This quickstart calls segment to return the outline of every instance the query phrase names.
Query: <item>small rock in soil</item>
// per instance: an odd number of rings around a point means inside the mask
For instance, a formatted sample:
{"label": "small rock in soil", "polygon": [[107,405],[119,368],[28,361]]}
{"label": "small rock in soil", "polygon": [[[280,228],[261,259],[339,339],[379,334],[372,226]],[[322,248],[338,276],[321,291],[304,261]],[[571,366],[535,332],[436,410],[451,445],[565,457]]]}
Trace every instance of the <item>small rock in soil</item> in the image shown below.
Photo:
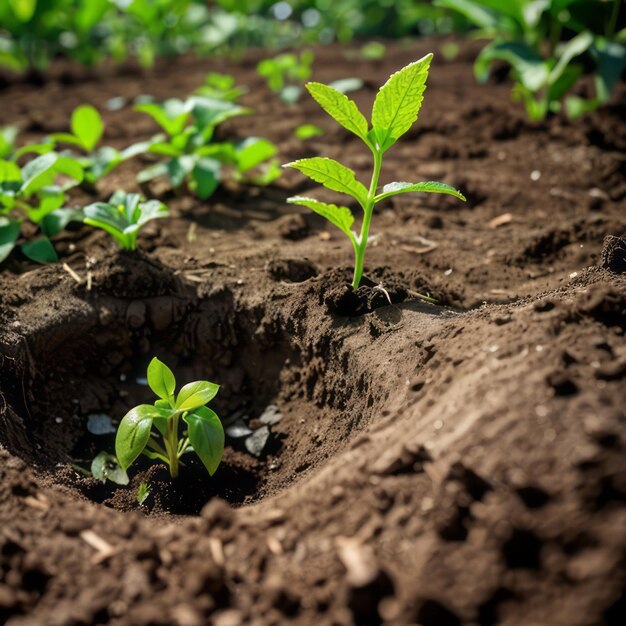
{"label": "small rock in soil", "polygon": [[246,437],[254,433],[246,424],[242,419],[238,419],[232,424],[226,426],[225,431],[228,436],[233,438],[237,438]]}
{"label": "small rock in soil", "polygon": [[251,436],[246,439],[245,444],[246,449],[252,454],[256,456],[260,456],[268,440],[270,432],[268,426],[263,426],[255,431]]}
{"label": "small rock in soil", "polygon": [[96,435],[102,435],[111,434],[116,432],[116,428],[113,426],[111,417],[105,414],[92,414],[88,416],[87,428],[90,433]]}
{"label": "small rock in soil", "polygon": [[262,423],[268,425],[273,425],[278,423],[282,419],[282,415],[276,405],[271,404],[266,407],[264,411],[259,418]]}

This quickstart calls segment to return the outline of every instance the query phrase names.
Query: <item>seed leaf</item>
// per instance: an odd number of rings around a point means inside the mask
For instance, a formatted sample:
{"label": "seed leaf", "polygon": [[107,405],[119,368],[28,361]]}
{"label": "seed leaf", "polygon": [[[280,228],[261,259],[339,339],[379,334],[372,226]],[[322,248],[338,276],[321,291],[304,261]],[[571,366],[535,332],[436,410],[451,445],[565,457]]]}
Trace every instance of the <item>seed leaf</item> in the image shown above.
{"label": "seed leaf", "polygon": [[285,167],[292,167],[298,170],[313,180],[322,184],[326,187],[332,190],[347,194],[353,197],[364,207],[366,202],[367,195],[367,191],[364,185],[357,180],[353,171],[340,163],[332,159],[323,157],[314,157],[299,160],[286,164]]}
{"label": "seed leaf", "polygon": [[359,110],[355,102],[336,89],[332,87],[316,82],[310,82],[305,85],[311,95],[326,112],[345,128],[356,135],[367,143],[368,124],[367,120]]}
{"label": "seed leaf", "polygon": [[147,376],[148,384],[153,392],[162,399],[166,400],[173,397],[176,384],[175,376],[168,366],[154,356],[149,365],[147,371]]}
{"label": "seed leaf", "polygon": [[122,469],[125,470],[134,462],[144,449],[149,439],[152,425],[152,420],[157,417],[164,417],[164,411],[153,406],[143,404],[131,409],[122,419],[118,428],[115,445],[117,458]]}
{"label": "seed leaf", "polygon": [[193,411],[199,407],[202,407],[215,397],[219,389],[219,385],[206,381],[196,381],[187,384],[181,389],[176,399],[175,405],[177,410],[182,411]]}
{"label": "seed leaf", "polygon": [[216,413],[206,407],[199,407],[191,413],[188,413],[183,419],[189,425],[188,434],[189,440],[195,452],[207,469],[210,475],[214,474],[220,464],[223,454],[225,437],[223,427]]}
{"label": "seed leaf", "polygon": [[74,110],[71,117],[71,129],[73,133],[80,141],[82,147],[87,151],[92,151],[101,139],[104,129],[104,125],[101,117],[98,111],[92,105],[81,105]]}
{"label": "seed leaf", "polygon": [[422,103],[429,67],[433,57],[431,53],[393,74],[380,89],[374,103],[372,115],[372,122],[374,134],[380,150],[385,151],[395,143],[400,136],[407,132],[416,120]]}
{"label": "seed leaf", "polygon": [[58,256],[50,240],[45,236],[25,243],[21,245],[21,250],[25,256],[34,261],[42,264],[58,262]]}
{"label": "seed leaf", "polygon": [[432,181],[415,183],[401,182],[396,182],[390,183],[384,186],[382,192],[375,197],[375,202],[377,202],[391,196],[403,193],[412,192],[422,192],[448,194],[456,197],[463,201],[466,201],[466,197],[453,187],[443,183]]}
{"label": "seed leaf", "polygon": [[349,238],[354,239],[354,235],[350,229],[354,221],[354,217],[350,209],[344,206],[340,206],[324,203],[308,197],[295,196],[287,199],[287,203],[305,206],[326,219],[346,234]]}

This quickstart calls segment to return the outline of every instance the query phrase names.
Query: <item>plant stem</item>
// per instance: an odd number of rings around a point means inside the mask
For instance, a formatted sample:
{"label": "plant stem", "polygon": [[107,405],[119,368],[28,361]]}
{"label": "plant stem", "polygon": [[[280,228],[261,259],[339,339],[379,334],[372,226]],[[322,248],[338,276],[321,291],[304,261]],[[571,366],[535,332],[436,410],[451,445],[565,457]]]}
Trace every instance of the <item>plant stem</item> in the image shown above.
{"label": "plant stem", "polygon": [[376,149],[372,149],[374,160],[374,168],[366,202],[364,209],[364,217],[359,238],[355,246],[355,264],[354,275],[352,285],[353,289],[358,289],[363,272],[363,267],[368,236],[374,209],[376,193],[380,176],[382,164],[382,153]]}
{"label": "plant stem", "polygon": [[178,449],[178,432],[179,414],[175,413],[168,421],[168,434],[167,432],[169,443],[168,447],[169,459],[169,464],[170,474],[172,478],[176,478],[178,475],[179,464]]}
{"label": "plant stem", "polygon": [[607,39],[612,39],[615,32],[616,27],[620,11],[621,5],[622,0],[615,0],[612,13],[609,20],[606,33]]}

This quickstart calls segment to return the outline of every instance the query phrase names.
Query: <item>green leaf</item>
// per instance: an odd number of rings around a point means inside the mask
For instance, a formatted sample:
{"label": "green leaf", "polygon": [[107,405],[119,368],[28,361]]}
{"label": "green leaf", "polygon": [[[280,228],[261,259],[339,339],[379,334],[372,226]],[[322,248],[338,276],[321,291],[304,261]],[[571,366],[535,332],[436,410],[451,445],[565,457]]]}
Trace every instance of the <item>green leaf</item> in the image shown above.
{"label": "green leaf", "polygon": [[443,183],[432,181],[415,183],[401,182],[396,182],[390,183],[384,186],[382,192],[375,197],[375,202],[378,202],[388,197],[402,193],[413,192],[421,192],[436,193],[452,195],[466,202],[466,197],[453,187]]}
{"label": "green leaf", "polygon": [[58,256],[50,240],[46,237],[41,237],[39,238],[22,244],[20,248],[23,254],[30,259],[41,264],[53,263],[58,261]]}
{"label": "green leaf", "polygon": [[204,200],[210,197],[218,187],[221,176],[221,166],[220,162],[214,159],[206,158],[200,158],[196,163],[192,173],[196,194],[200,199]]}
{"label": "green leaf", "polygon": [[134,462],[144,449],[149,439],[152,425],[152,419],[160,417],[166,417],[164,410],[151,405],[139,405],[128,412],[121,421],[117,431],[115,445],[117,458],[123,470],[127,470],[130,465]]}
{"label": "green leaf", "polygon": [[0,160],[0,184],[5,183],[15,183],[22,184],[22,173],[18,165],[13,162],[4,160]]}
{"label": "green leaf", "polygon": [[337,90],[333,88],[323,84],[315,82],[306,83],[306,87],[311,95],[326,112],[345,128],[359,137],[367,143],[368,123],[366,119],[359,110],[355,102]]}
{"label": "green leaf", "polygon": [[9,0],[9,4],[18,20],[23,23],[29,22],[32,18],[37,7],[37,0]]}
{"label": "green leaf", "polygon": [[71,117],[71,129],[73,133],[80,141],[83,148],[87,151],[92,151],[100,140],[104,131],[104,125],[101,116],[95,107],[88,105],[81,105],[74,110]]}
{"label": "green leaf", "polygon": [[278,147],[269,140],[255,137],[249,137],[238,145],[236,151],[237,166],[240,172],[245,172],[257,166],[276,155]]}
{"label": "green leaf", "polygon": [[178,411],[192,411],[206,404],[215,397],[219,389],[219,385],[206,381],[197,381],[186,384],[182,387],[176,399],[175,406]]}
{"label": "green leaf", "polygon": [[195,452],[207,469],[211,476],[215,473],[221,461],[223,455],[225,438],[222,424],[215,412],[206,407],[199,407],[193,412],[186,415],[183,419],[189,425],[188,434],[189,440]]}
{"label": "green leaf", "polygon": [[43,233],[49,237],[51,237],[57,234],[64,229],[72,221],[82,222],[83,218],[82,213],[78,210],[66,208],[62,208],[54,211],[43,218],[40,223],[40,227]]}
{"label": "green leaf", "polygon": [[148,366],[147,371],[147,376],[148,384],[153,392],[160,398],[166,400],[173,397],[175,391],[176,381],[173,373],[170,368],[156,357],[154,357]]}
{"label": "green leaf", "polygon": [[294,132],[295,137],[300,140],[305,140],[320,136],[324,134],[323,130],[317,126],[312,124],[302,124],[297,127]]}
{"label": "green leaf", "polygon": [[108,479],[113,482],[120,485],[127,485],[129,482],[129,478],[125,470],[121,468],[116,457],[103,451],[98,454],[93,460],[91,466],[91,473],[93,477],[104,482]]}
{"label": "green leaf", "polygon": [[143,482],[139,486],[136,493],[136,499],[139,505],[144,504],[147,499],[150,495],[151,489],[147,483]]}
{"label": "green leaf", "polygon": [[355,179],[355,172],[338,162],[332,159],[323,157],[312,157],[314,158],[301,159],[287,164],[283,167],[291,167],[298,170],[313,180],[322,184],[326,187],[332,190],[347,194],[353,197],[364,207],[366,203],[368,192],[364,185]]}
{"label": "green leaf", "polygon": [[21,222],[16,220],[9,220],[5,218],[0,218],[0,263],[6,259],[13,249],[20,234],[20,230]]}
{"label": "green leaf", "polygon": [[354,241],[355,237],[351,229],[354,218],[349,208],[321,202],[311,198],[295,196],[287,199],[287,203],[305,206],[325,218],[347,235],[350,239]]}
{"label": "green leaf", "polygon": [[170,99],[161,104],[151,103],[136,105],[135,110],[148,114],[151,117],[159,124],[168,135],[173,136],[180,134],[184,128],[188,117],[189,111],[186,107],[184,102],[178,99]]}
{"label": "green leaf", "polygon": [[22,188],[22,193],[26,196],[34,192],[51,183],[54,177],[54,167],[59,157],[55,152],[49,152],[49,153],[39,156],[26,164],[22,170],[23,183]]}
{"label": "green leaf", "polygon": [[421,106],[430,64],[433,57],[431,53],[393,74],[379,90],[374,103],[372,115],[372,124],[375,137],[381,152],[387,149],[410,128],[417,119]]}

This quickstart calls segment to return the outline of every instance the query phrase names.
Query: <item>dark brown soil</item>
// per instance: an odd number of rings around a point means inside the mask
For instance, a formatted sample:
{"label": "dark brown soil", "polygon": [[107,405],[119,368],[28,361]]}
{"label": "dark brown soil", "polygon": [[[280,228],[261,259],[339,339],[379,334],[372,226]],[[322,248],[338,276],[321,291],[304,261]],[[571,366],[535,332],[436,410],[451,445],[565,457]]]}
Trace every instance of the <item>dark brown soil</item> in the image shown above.
{"label": "dark brown soil", "polygon": [[[16,255],[0,274],[0,620],[15,626],[125,625],[228,626],[270,624],[472,626],[619,626],[626,616],[626,280],[624,275],[626,96],[580,122],[557,118],[532,126],[510,98],[510,84],[475,85],[470,71],[474,46],[467,46],[455,62],[436,61],[418,126],[388,154],[383,181],[437,179],[456,185],[469,197],[466,205],[442,196],[399,195],[375,216],[364,285],[356,295],[349,290],[351,246],[312,214],[295,212],[284,199],[310,186],[294,171],[266,190],[227,185],[207,203],[161,190],[175,216],[146,227],[138,254],[119,253],[105,234],[78,228],[57,238],[62,260],[82,279],[79,284],[62,265],[36,268]],[[258,111],[223,132],[268,136],[279,144],[283,161],[314,154],[336,157],[365,177],[371,164],[356,141],[336,128],[309,99],[287,109],[260,84],[251,58],[236,65],[184,59],[161,64],[151,75],[108,70],[78,79],[66,68],[41,87],[13,81],[1,91],[0,124],[19,123],[30,137],[64,129],[75,105],[149,93],[159,98],[188,95],[209,70],[230,70],[251,89],[244,100]],[[254,431],[267,427],[268,441],[256,457],[241,438],[229,437],[223,464],[212,479],[191,459],[173,483],[163,467],[142,462],[130,469],[130,486],[103,484],[80,473],[99,450],[113,450],[112,435],[91,435],[87,416],[104,413],[118,420],[128,408],[151,397],[141,377],[154,354],[169,362],[181,381],[205,377],[223,385],[214,407],[226,423],[241,420]],[[384,62],[346,61],[341,48],[325,48],[317,53],[315,78],[324,81],[358,75],[367,81],[354,98],[367,110],[377,88],[393,70],[437,47],[436,41],[390,46]],[[148,136],[156,129],[128,106],[105,114],[108,141],[117,147]],[[129,163],[105,180],[96,194],[105,197],[118,186],[130,190],[140,163]],[[325,136],[302,143],[292,133],[303,120],[325,128]],[[152,486],[146,503],[138,506],[135,495],[141,481]],[[271,404],[282,417],[268,426],[260,419]],[[437,305],[422,301],[418,292],[436,298]],[[77,205],[89,199],[82,191],[72,199]]]}

